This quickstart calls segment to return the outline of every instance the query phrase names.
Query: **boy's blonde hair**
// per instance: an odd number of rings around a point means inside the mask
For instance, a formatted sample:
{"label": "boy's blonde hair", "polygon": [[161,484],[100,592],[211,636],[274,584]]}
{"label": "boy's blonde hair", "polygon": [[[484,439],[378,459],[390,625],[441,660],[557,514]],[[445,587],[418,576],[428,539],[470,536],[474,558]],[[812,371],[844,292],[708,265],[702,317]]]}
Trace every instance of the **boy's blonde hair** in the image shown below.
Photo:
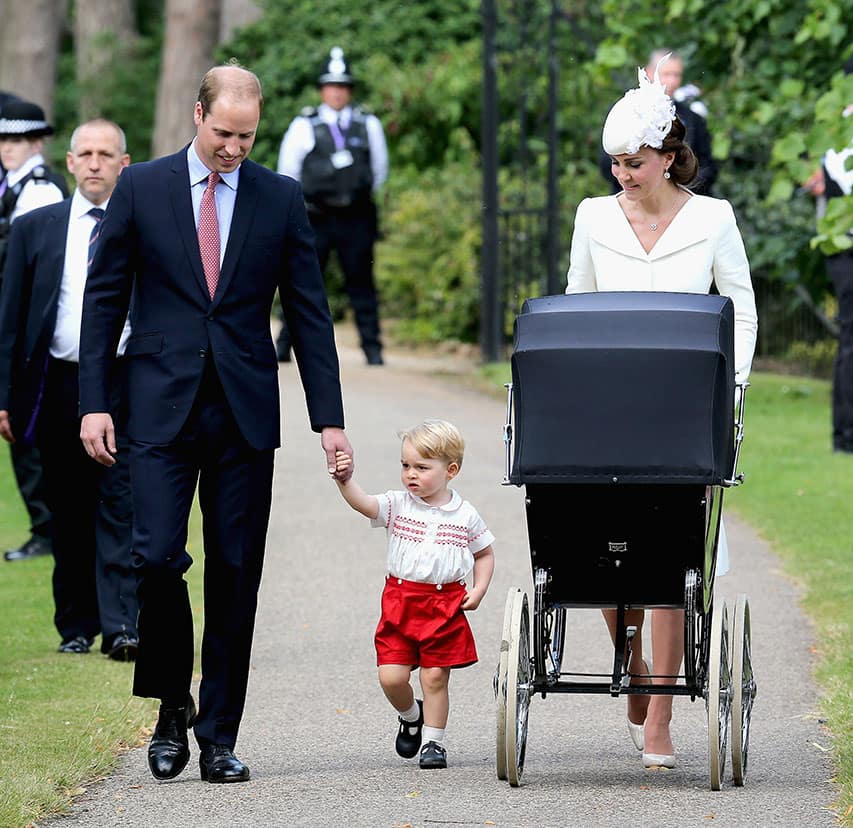
{"label": "boy's blonde hair", "polygon": [[439,459],[444,461],[448,464],[455,463],[461,469],[464,453],[465,444],[461,434],[457,427],[446,421],[438,419],[427,419],[419,424],[398,433],[401,440],[409,440],[412,445],[421,456],[428,459]]}

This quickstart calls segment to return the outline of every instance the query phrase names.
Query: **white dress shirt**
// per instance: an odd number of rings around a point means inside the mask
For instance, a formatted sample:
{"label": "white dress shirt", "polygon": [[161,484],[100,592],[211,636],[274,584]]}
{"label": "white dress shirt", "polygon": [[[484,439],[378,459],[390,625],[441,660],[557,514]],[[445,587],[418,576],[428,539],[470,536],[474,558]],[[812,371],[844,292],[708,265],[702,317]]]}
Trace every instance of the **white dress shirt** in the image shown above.
{"label": "white dress shirt", "polygon": [[[315,147],[314,130],[308,117],[298,116],[291,123],[283,138],[280,149],[277,171],[300,181],[302,166],[305,158]],[[365,113],[365,122],[370,153],[370,162],[373,180],[372,188],[375,193],[387,178],[389,165],[387,145],[381,123],[375,115]],[[324,122],[331,126],[339,122],[344,131],[348,130],[352,117],[352,106],[347,106],[338,111],[324,103],[318,107],[318,113]]]}
{"label": "white dress shirt", "polygon": [[[23,187],[17,199],[14,209],[9,218],[10,223],[20,216],[40,207],[57,203],[65,199],[61,190],[52,181],[44,180],[37,182],[30,179]],[[38,153],[29,158],[16,171],[7,171],[6,176],[7,187],[11,189],[37,166],[46,165],[42,154]]]}
{"label": "white dress shirt", "polygon": [[[55,358],[79,363],[79,349],[84,291],[88,272],[88,251],[91,232],[96,222],[95,218],[87,213],[95,206],[106,209],[108,201],[96,206],[77,190],[72,196],[65,250],[64,265],[59,295],[56,322],[50,346],[50,354]],[[117,351],[118,356],[123,355],[130,332],[130,322],[126,320]]]}
{"label": "white dress shirt", "polygon": [[387,533],[387,572],[393,577],[422,583],[445,584],[463,580],[473,568],[475,554],[493,543],[495,538],[472,505],[451,488],[451,500],[442,506],[433,506],[407,491],[393,490],[376,496],[379,502],[378,516],[371,520],[371,526],[385,528]]}
{"label": "white dress shirt", "polygon": [[[220,268],[223,261],[227,246],[235,205],[239,180],[239,166],[234,171],[227,173],[220,173],[221,182],[215,189],[215,199],[220,235]],[[187,157],[195,226],[198,227],[202,197],[207,186],[207,180],[211,172],[200,159],[195,150],[195,138],[187,149]]]}

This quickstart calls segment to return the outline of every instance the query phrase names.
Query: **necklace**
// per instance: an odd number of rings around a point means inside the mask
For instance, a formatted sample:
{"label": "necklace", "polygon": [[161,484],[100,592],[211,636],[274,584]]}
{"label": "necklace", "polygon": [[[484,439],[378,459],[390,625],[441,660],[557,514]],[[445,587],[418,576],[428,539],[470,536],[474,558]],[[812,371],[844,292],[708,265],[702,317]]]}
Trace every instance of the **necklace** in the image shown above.
{"label": "necklace", "polygon": [[[649,227],[652,232],[657,232],[659,225],[664,222],[660,219],[649,224]],[[671,221],[680,209],[684,202],[677,203],[675,209],[672,213],[667,221]]]}

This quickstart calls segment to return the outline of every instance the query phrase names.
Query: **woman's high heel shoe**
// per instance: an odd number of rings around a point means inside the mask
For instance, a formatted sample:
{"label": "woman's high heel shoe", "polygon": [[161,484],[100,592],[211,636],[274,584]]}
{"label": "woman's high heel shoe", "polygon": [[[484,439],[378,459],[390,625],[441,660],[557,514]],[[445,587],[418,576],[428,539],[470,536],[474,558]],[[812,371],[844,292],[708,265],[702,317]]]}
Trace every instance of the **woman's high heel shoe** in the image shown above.
{"label": "woman's high heel shoe", "polygon": [[627,722],[630,736],[634,745],[638,751],[642,751],[644,747],[644,724],[636,724],[628,720]]}
{"label": "woman's high heel shoe", "polygon": [[644,768],[648,769],[663,768],[671,769],[675,767],[676,761],[675,755],[671,754],[653,754],[644,752],[642,758]]}
{"label": "woman's high heel shoe", "polygon": [[[644,724],[635,724],[628,719],[627,723],[630,736],[633,743],[638,751],[642,751],[644,748]],[[647,661],[644,658],[643,661],[647,674],[651,675],[651,669]]]}

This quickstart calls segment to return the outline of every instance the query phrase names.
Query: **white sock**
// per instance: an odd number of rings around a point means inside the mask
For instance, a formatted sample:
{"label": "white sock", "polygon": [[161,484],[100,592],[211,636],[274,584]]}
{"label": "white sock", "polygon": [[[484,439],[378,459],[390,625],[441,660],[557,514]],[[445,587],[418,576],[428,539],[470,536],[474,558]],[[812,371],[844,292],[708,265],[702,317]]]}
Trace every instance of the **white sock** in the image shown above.
{"label": "white sock", "polygon": [[400,717],[406,722],[416,723],[420,717],[420,707],[415,699],[410,709],[404,712],[398,712]]}
{"label": "white sock", "polygon": [[444,746],[445,734],[445,729],[426,726],[424,726],[422,733],[422,745],[432,741],[441,746]]}

